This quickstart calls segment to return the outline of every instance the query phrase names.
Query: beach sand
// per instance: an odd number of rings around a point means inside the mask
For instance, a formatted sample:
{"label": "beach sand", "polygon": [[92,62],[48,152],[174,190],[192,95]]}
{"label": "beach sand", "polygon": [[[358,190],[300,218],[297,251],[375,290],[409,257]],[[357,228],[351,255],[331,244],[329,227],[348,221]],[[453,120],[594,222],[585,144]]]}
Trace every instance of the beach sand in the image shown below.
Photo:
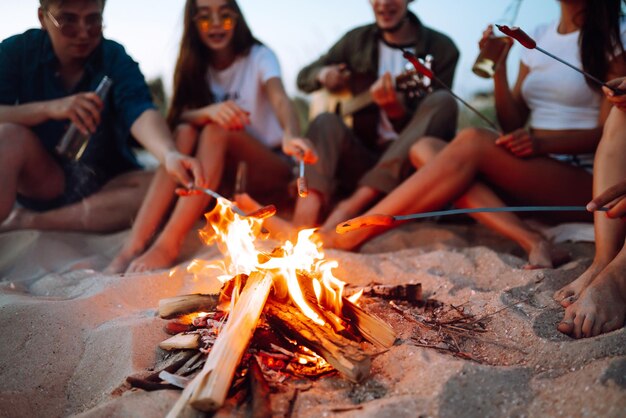
{"label": "beach sand", "polygon": [[[352,285],[421,283],[427,296],[460,307],[479,317],[490,314],[486,333],[459,342],[475,360],[462,359],[444,351],[418,346],[420,330],[398,312],[381,314],[400,335],[398,344],[373,359],[371,377],[357,386],[335,375],[284,387],[284,392],[272,394],[276,411],[286,411],[286,403],[292,402],[292,416],[393,417],[439,416],[444,417],[547,416],[626,416],[626,329],[578,342],[555,330],[564,310],[552,300],[553,292],[579,275],[591,262],[593,243],[564,243],[573,260],[556,269],[524,270],[524,253],[510,242],[473,223],[409,223],[366,244],[359,253],[327,250],[327,257],[340,261],[335,275]],[[125,386],[125,377],[151,368],[157,359],[157,344],[167,337],[163,329],[166,322],[155,315],[159,299],[196,292],[214,292],[220,287],[216,279],[198,283],[186,273],[182,262],[170,277],[169,271],[148,274],[104,275],[99,272],[119,249],[128,231],[105,236],[17,230],[0,235],[0,417],[164,417],[178,397],[179,391],[146,392]],[[200,246],[193,235],[185,246],[184,257],[221,258],[216,248]],[[376,313],[385,303],[379,300],[368,300],[363,307]]]}

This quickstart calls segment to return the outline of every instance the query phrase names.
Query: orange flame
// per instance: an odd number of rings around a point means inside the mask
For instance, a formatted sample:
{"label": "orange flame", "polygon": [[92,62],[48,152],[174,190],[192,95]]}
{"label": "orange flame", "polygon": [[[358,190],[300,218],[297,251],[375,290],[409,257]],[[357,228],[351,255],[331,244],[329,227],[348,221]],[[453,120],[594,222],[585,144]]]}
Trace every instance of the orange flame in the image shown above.
{"label": "orange flame", "polygon": [[262,250],[261,230],[262,220],[250,217],[243,217],[233,212],[229,203],[223,199],[218,199],[215,208],[205,215],[208,224],[199,233],[206,244],[216,244],[223,255],[223,260],[208,262],[196,259],[189,264],[187,270],[198,278],[207,277],[214,277],[217,271],[219,281],[225,282],[240,274],[250,275],[254,271],[265,271],[273,276],[275,294],[279,297],[290,297],[294,304],[308,317],[319,325],[324,325],[325,321],[310,303],[316,299],[317,304],[339,315],[341,312],[344,283],[333,275],[332,270],[339,265],[336,261],[326,260],[322,248],[322,242],[314,236],[315,229],[300,230],[295,243],[287,241],[279,248],[270,252]]}

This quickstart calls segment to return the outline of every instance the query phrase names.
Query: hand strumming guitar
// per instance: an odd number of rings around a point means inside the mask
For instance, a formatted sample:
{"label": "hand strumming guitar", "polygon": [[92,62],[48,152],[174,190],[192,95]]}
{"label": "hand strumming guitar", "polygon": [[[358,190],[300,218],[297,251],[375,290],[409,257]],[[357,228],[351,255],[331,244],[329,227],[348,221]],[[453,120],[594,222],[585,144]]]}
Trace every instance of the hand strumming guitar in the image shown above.
{"label": "hand strumming guitar", "polygon": [[389,72],[385,72],[385,74],[373,83],[370,88],[372,99],[390,118],[399,118],[404,116],[406,110],[399,99],[391,74]]}

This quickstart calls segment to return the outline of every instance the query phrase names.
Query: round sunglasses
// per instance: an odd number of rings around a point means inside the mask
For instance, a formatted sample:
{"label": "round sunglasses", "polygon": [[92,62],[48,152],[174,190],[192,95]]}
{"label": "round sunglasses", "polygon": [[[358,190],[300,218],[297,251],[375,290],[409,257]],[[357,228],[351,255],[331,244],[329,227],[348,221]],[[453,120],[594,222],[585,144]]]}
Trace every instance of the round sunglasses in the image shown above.
{"label": "round sunglasses", "polygon": [[[77,15],[71,14],[63,14],[57,18],[49,11],[46,12],[53,25],[58,28],[62,35],[70,38],[74,38],[78,36],[81,30],[81,20]],[[95,13],[85,17],[82,23],[89,37],[94,37],[98,36],[102,33],[103,23],[103,19],[101,13]]]}
{"label": "round sunglasses", "polygon": [[[237,16],[236,12],[230,11],[224,11],[217,14],[217,27],[220,27],[225,30],[233,30]],[[207,32],[215,26],[214,17],[212,13],[202,13],[197,14],[193,19],[198,27],[202,32]]]}

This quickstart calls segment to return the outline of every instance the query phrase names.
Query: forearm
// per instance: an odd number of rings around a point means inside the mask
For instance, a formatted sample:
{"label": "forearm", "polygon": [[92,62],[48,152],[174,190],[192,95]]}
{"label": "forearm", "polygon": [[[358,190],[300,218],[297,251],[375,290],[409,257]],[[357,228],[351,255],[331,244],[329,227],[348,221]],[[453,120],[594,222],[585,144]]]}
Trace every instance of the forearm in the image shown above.
{"label": "forearm", "polygon": [[180,118],[182,122],[185,122],[197,126],[202,126],[207,124],[211,122],[211,120],[206,111],[202,109],[197,109],[187,110],[183,111]]}
{"label": "forearm", "polygon": [[171,133],[164,119],[159,112],[153,109],[149,109],[142,113],[140,117],[134,122],[131,128],[131,132],[138,142],[144,146],[148,151],[154,155],[161,164],[165,163],[165,158],[168,153],[176,150]]}
{"label": "forearm", "polygon": [[498,121],[504,133],[511,132],[524,126],[527,120],[528,112],[524,104],[517,100],[509,86],[506,71],[506,65],[501,65],[503,68],[494,75],[494,94],[495,108]]}
{"label": "forearm", "polygon": [[596,149],[602,134],[602,127],[586,130],[531,130],[531,134],[535,138],[538,154],[570,154],[574,155],[578,154],[593,153]]}
{"label": "forearm", "polygon": [[44,102],[36,102],[20,105],[0,105],[0,123],[13,123],[30,127],[35,126],[51,119],[50,112],[50,102]]}

